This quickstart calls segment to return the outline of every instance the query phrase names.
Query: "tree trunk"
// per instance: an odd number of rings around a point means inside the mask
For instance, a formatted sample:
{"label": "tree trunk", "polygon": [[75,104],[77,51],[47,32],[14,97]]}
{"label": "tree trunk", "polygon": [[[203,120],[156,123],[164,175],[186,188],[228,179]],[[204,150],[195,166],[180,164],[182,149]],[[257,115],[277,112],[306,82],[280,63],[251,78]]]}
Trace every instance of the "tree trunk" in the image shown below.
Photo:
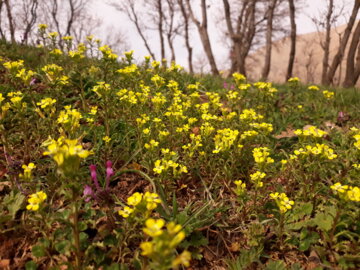
{"label": "tree trunk", "polygon": [[192,48],[190,45],[189,38],[189,16],[186,11],[183,1],[184,0],[178,0],[178,2],[180,6],[181,11],[184,21],[184,35],[185,43],[188,53],[188,61],[189,69],[190,73],[193,73]]}
{"label": "tree trunk", "polygon": [[136,13],[134,4],[133,2],[129,2],[129,6],[127,7],[131,10],[126,10],[126,12],[129,18],[134,24],[137,30],[137,31],[144,43],[144,45],[149,53],[153,59],[154,60],[156,60],[155,55],[152,51],[146,38],[140,26],[140,24]]}
{"label": "tree trunk", "polygon": [[201,0],[202,22],[201,24],[197,19],[196,19],[191,7],[190,0],[185,0],[187,1],[187,5],[190,15],[191,18],[197,27],[204,50],[205,53],[208,59],[211,69],[212,74],[215,75],[219,75],[219,71],[218,71],[216,63],[211,46],[211,44],[207,29],[207,13],[206,0]]}
{"label": "tree trunk", "polygon": [[359,21],[353,34],[352,41],[351,40],[350,46],[347,57],[346,70],[345,79],[343,83],[343,87],[350,87],[354,85],[355,67],[355,57],[360,38],[360,21]]}
{"label": "tree trunk", "polygon": [[327,84],[333,83],[333,79],[337,69],[341,63],[341,62],[343,58],[348,41],[354,24],[356,19],[357,14],[360,7],[360,0],[354,0],[354,5],[351,16],[348,23],[346,28],[337,53],[334,58],[330,67],[328,71],[326,83]]}
{"label": "tree trunk", "polygon": [[158,28],[160,41],[161,59],[165,59],[165,48],[164,44],[163,29],[163,15],[162,4],[162,0],[157,0],[157,6],[159,19],[158,22]]}
{"label": "tree trunk", "polygon": [[4,0],[5,2],[6,8],[8,19],[10,32],[11,40],[12,43],[15,43],[15,32],[14,23],[13,19],[10,5],[9,0]]}
{"label": "tree trunk", "polygon": [[262,73],[262,79],[266,81],[267,81],[270,70],[271,63],[272,43],[273,20],[274,12],[276,6],[277,0],[272,0],[269,6],[267,13],[267,20],[266,41],[266,47],[265,60],[265,64]]}
{"label": "tree trunk", "polygon": [[287,73],[286,77],[286,81],[293,76],[293,68],[295,60],[296,50],[296,36],[297,32],[296,28],[297,28],[295,20],[295,9],[294,0],[289,0],[290,21],[291,23],[291,36],[290,34],[291,41],[291,45],[289,59]]}
{"label": "tree trunk", "polygon": [[355,72],[354,78],[353,85],[357,85],[356,84],[359,78],[360,74],[360,43],[358,44],[356,60],[355,65],[355,70],[354,74]]}
{"label": "tree trunk", "polygon": [[322,84],[326,84],[327,80],[327,74],[329,62],[329,51],[331,39],[330,33],[331,29],[331,22],[332,16],[334,9],[334,0],[329,0],[329,5],[328,12],[326,18],[326,31],[325,42],[323,46],[324,53],[322,67],[322,71],[321,82]]}
{"label": "tree trunk", "polygon": [[4,1],[2,0],[0,0],[0,33],[1,39],[5,40],[6,39],[5,36],[4,31],[3,31],[1,26],[2,18],[1,19],[3,5]]}
{"label": "tree trunk", "polygon": [[27,44],[30,32],[34,25],[37,19],[37,12],[38,4],[38,0],[33,0],[31,5],[30,12],[30,18],[29,22],[27,19],[27,24],[25,28],[22,40],[23,45],[24,43]]}

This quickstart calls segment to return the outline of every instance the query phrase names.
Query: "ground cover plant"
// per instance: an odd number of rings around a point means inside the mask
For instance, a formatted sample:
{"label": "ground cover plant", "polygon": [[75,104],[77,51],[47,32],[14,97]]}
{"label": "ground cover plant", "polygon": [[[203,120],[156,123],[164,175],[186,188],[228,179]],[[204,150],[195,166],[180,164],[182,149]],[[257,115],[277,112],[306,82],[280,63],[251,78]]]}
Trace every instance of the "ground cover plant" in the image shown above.
{"label": "ground cover plant", "polygon": [[43,42],[38,48],[24,47],[1,43],[0,57],[0,167],[1,233],[0,262],[2,267],[34,269],[358,269],[360,265],[360,207],[360,111],[358,107],[360,97],[358,89],[324,89],[320,86],[304,86],[296,77],[279,86],[266,82],[250,82],[244,75],[236,73],[229,79],[191,75],[174,63],[158,62],[145,57],[143,62],[136,64],[131,50],[118,57],[110,48],[91,36],[78,46],[73,46],[71,37],[63,37],[64,46],[59,47],[57,33],[48,33],[45,25],[39,25],[39,39]]}

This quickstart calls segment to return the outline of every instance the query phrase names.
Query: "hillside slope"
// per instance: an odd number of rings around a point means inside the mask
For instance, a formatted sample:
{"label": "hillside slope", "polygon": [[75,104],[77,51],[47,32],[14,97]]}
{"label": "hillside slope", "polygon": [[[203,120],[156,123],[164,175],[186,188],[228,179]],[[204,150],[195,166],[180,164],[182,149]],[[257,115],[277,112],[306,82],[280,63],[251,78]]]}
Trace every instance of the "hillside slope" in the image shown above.
{"label": "hillside slope", "polygon": [[[293,74],[301,79],[301,81],[309,83],[320,83],[321,79],[323,51],[319,42],[325,39],[325,32],[314,32],[309,34],[298,35],[295,61]],[[271,66],[269,77],[269,81],[278,82],[284,82],[290,50],[290,36],[273,43]],[[265,47],[264,47],[251,54],[248,61],[249,73],[254,80],[261,78],[261,73],[264,63]],[[330,56],[330,62],[336,53],[340,39],[347,25],[343,25],[336,28],[332,29],[331,33]],[[334,81],[335,85],[339,85],[342,82],[345,75],[345,70],[347,50],[341,66],[337,71]]]}

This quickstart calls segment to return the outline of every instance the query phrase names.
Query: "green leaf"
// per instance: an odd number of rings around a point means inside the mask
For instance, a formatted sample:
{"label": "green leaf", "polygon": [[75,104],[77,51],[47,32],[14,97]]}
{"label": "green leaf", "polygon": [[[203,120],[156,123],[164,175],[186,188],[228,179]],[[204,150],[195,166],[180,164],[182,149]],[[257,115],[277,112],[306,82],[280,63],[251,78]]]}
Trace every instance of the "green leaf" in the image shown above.
{"label": "green leaf", "polygon": [[279,260],[281,261],[272,261],[268,263],[267,264],[265,268],[265,270],[286,270],[287,268],[286,269],[286,265],[283,261]]}
{"label": "green leaf", "polygon": [[66,240],[64,240],[55,244],[55,250],[59,252],[61,254],[66,254],[68,252],[71,245],[70,241]]}
{"label": "green leaf", "polygon": [[11,193],[4,197],[4,203],[9,211],[9,213],[13,219],[15,216],[18,210],[20,210],[25,198],[25,197],[22,193],[18,192],[20,193],[11,192]]}
{"label": "green leaf", "polygon": [[25,269],[28,270],[36,270],[38,268],[37,264],[33,261],[28,261],[25,265]]}
{"label": "green leaf", "polygon": [[241,250],[240,255],[233,261],[229,261],[227,262],[229,269],[230,270],[241,270],[245,269],[251,265],[252,263],[257,262],[259,261],[260,255],[263,249],[263,247],[253,247],[252,249],[248,250]]}
{"label": "green leaf", "polygon": [[320,212],[322,213],[317,213],[317,214],[314,219],[314,221],[317,227],[322,230],[324,231],[328,231],[332,228],[333,222],[333,216]]}
{"label": "green leaf", "polygon": [[36,257],[38,258],[41,257],[45,256],[46,253],[45,248],[43,245],[35,245],[37,246],[33,246],[32,249],[32,254]]}

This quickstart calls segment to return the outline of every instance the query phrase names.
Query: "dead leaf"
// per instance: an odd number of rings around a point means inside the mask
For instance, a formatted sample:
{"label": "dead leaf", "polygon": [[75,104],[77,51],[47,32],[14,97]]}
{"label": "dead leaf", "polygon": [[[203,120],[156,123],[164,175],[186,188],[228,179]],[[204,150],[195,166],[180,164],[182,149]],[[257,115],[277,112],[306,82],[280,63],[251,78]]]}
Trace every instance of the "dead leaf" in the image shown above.
{"label": "dead leaf", "polygon": [[229,248],[230,251],[234,252],[238,252],[240,249],[240,244],[237,242],[233,242]]}
{"label": "dead leaf", "polygon": [[0,269],[9,269],[10,261],[10,259],[4,259],[0,260]]}

